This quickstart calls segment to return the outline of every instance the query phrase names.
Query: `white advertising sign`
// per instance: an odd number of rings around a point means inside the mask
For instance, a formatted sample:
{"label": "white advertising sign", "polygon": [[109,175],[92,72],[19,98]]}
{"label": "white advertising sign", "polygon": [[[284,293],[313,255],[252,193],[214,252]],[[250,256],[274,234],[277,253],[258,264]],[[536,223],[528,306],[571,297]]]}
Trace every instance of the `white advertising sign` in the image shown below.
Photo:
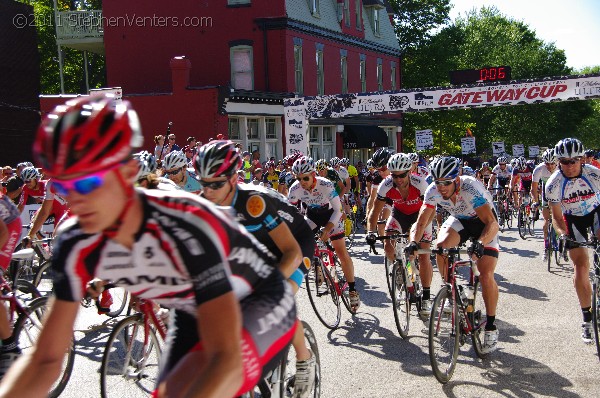
{"label": "white advertising sign", "polygon": [[461,138],[461,144],[462,152],[463,156],[465,154],[476,153],[476,148],[475,137],[463,137],[465,138]]}
{"label": "white advertising sign", "polygon": [[433,134],[431,128],[426,130],[419,130],[415,132],[416,134],[415,138],[416,144],[416,150],[419,151],[433,149],[434,145],[433,138]]}
{"label": "white advertising sign", "polygon": [[512,146],[512,153],[513,157],[515,157],[524,156],[525,152],[524,145],[522,144],[516,144]]}
{"label": "white advertising sign", "polygon": [[497,156],[496,157],[503,155],[505,152],[506,154],[505,147],[505,143],[503,142],[493,142],[492,145],[493,152],[493,156]]}
{"label": "white advertising sign", "polygon": [[[32,204],[28,205],[25,205],[22,212],[20,217],[22,225],[26,226],[30,224],[34,215],[41,206],[40,204]],[[54,229],[54,216],[50,216],[46,221],[42,227],[42,231],[52,233]],[[22,231],[21,238],[25,236],[28,232],[28,228],[24,227],[23,226]]]}
{"label": "white advertising sign", "polygon": [[530,158],[533,158],[538,156],[540,151],[539,148],[539,146],[535,145],[537,146],[530,146],[528,147],[529,155]]}
{"label": "white advertising sign", "polygon": [[305,103],[303,98],[284,99],[285,119],[285,138],[287,151],[286,155],[293,153],[295,151],[299,151],[304,154],[308,154],[308,124],[306,117]]}

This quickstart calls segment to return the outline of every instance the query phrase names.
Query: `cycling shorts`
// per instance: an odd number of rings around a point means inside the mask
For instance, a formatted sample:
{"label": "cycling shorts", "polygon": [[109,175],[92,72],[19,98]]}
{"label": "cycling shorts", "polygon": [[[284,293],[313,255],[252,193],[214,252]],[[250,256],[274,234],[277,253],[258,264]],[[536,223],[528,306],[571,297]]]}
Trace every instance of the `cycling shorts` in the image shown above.
{"label": "cycling shorts", "polygon": [[[262,378],[277,367],[282,358],[286,355],[297,325],[295,301],[290,285],[286,282],[272,285],[265,293],[258,296],[248,296],[240,302],[243,320],[242,339],[242,351],[244,371],[242,387],[234,396],[239,396],[253,388],[258,382]],[[174,310],[171,316],[167,341],[168,346],[165,350],[164,367],[161,371],[160,381],[164,380],[169,373],[187,353],[203,350],[202,341],[198,338],[197,319],[186,312]]]}
{"label": "cycling shorts", "polygon": [[[477,240],[479,239],[485,227],[485,223],[478,218],[468,219],[459,219],[451,215],[442,225],[441,230],[448,228],[452,229],[459,233],[460,237],[460,244],[464,243],[470,239]],[[488,255],[493,257],[498,258],[499,248],[498,234],[496,234],[492,241],[486,244],[484,248],[484,255]],[[441,231],[438,236],[442,234]]]}
{"label": "cycling shorts", "polygon": [[[591,228],[592,234],[596,235],[600,229],[600,207],[596,207],[591,213],[583,216],[575,216],[566,214],[563,216],[568,229],[568,234],[569,238],[577,242],[585,242],[589,239],[588,232],[588,228]],[[580,247],[576,242],[566,241],[566,248],[571,249]]]}
{"label": "cycling shorts", "polygon": [[[324,227],[328,223],[332,213],[333,213],[333,209],[329,209],[325,211],[314,212],[309,208],[307,212],[307,216],[306,220],[314,233],[318,233],[319,228]],[[345,237],[344,226],[343,220],[341,218],[334,227],[331,232],[329,237],[332,241],[340,239]],[[314,251],[314,241],[313,243],[313,253]]]}
{"label": "cycling shorts", "polygon": [[17,218],[6,225],[8,234],[8,238],[4,245],[0,250],[0,267],[5,271],[6,271],[11,261],[12,255],[18,243],[19,243],[22,230],[21,218]]}
{"label": "cycling shorts", "polygon": [[[399,211],[395,208],[393,208],[392,213],[388,219],[385,228],[385,230],[390,232],[395,231],[402,233],[409,233],[411,227],[416,221],[418,217],[419,212],[407,215]],[[422,240],[420,241],[428,242],[432,242],[432,223],[430,223],[425,229]]]}

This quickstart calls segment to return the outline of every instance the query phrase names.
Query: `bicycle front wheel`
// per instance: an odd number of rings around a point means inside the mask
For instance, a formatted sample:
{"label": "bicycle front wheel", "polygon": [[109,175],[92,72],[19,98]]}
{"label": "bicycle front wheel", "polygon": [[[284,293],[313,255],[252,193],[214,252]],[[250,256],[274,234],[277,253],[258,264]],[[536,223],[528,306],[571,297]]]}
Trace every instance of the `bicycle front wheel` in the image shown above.
{"label": "bicycle front wheel", "polygon": [[305,277],[306,287],[310,302],[317,316],[324,326],[330,329],[336,329],[339,325],[341,317],[341,310],[339,297],[332,277],[327,267],[322,262],[320,258],[315,257],[312,265]]}
{"label": "bicycle front wheel", "polygon": [[[31,352],[37,341],[42,328],[42,320],[47,307],[48,297],[41,297],[34,300],[25,308],[25,312],[19,315],[14,328],[13,335],[23,354],[27,354]],[[74,349],[74,340],[73,338],[63,359],[59,378],[53,384],[48,394],[48,398],[55,398],[59,396],[65,388],[70,378],[73,369],[75,352]]]}
{"label": "bicycle front wheel", "polygon": [[592,323],[594,331],[594,335],[597,351],[599,357],[600,359],[600,332],[599,328],[600,316],[600,284],[599,277],[595,275],[594,279],[592,297]]}
{"label": "bicycle front wheel", "polygon": [[456,367],[459,348],[459,331],[458,308],[455,300],[452,300],[452,294],[450,286],[444,286],[437,294],[433,304],[429,325],[429,355],[434,375],[439,382],[445,384],[450,380]]}
{"label": "bicycle front wheel", "polygon": [[392,302],[396,326],[401,337],[405,339],[408,337],[408,332],[410,324],[410,310],[411,306],[409,293],[406,281],[406,269],[402,262],[396,261],[393,266],[392,277],[393,282],[392,287]]}
{"label": "bicycle front wheel", "polygon": [[523,207],[520,207],[517,216],[517,222],[518,230],[520,237],[524,240],[526,239],[527,229],[527,224],[525,212]]}
{"label": "bicycle front wheel", "polygon": [[148,397],[154,390],[159,377],[159,366],[161,355],[161,344],[153,328],[149,326],[147,336],[142,314],[135,314],[124,319],[117,323],[110,335],[105,347],[100,370],[100,380],[101,394],[102,398],[113,397]]}
{"label": "bicycle front wheel", "polygon": [[[321,371],[320,356],[316,336],[309,324],[304,321],[301,321],[304,331],[304,342],[305,346],[309,347],[315,358],[315,378],[314,383],[306,396],[312,398],[319,398],[321,391]],[[290,397],[294,396],[296,364],[296,355],[295,350],[289,350],[287,358],[287,363],[285,368],[284,383],[283,381],[284,391],[283,397]]]}
{"label": "bicycle front wheel", "polygon": [[483,353],[482,346],[483,346],[485,330],[484,329],[486,321],[484,320],[485,306],[483,299],[479,277],[475,277],[473,288],[473,296],[472,301],[469,301],[468,305],[472,305],[472,308],[468,308],[468,312],[469,316],[469,320],[473,328],[471,335],[472,342],[476,355],[480,358],[485,358],[489,354]]}
{"label": "bicycle front wheel", "polygon": [[386,280],[390,297],[392,294],[392,276],[393,264],[388,261],[387,257],[384,252],[384,263],[386,276]]}

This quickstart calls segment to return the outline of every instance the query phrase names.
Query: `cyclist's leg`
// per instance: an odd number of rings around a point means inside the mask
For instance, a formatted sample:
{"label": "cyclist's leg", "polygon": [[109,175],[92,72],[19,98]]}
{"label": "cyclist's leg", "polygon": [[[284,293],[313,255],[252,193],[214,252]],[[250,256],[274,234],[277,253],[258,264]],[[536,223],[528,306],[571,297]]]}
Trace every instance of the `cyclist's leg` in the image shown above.
{"label": "cyclist's leg", "polygon": [[[464,230],[460,221],[453,216],[449,216],[443,224],[438,233],[438,238],[436,244],[438,248],[450,248],[455,247],[462,242],[466,241],[467,237],[462,238],[460,232]],[[436,255],[436,260],[439,271],[444,281],[446,278],[448,263],[447,256]]]}
{"label": "cyclist's leg", "polygon": [[548,228],[550,217],[550,210],[547,204],[542,203],[542,215],[544,219],[543,228],[544,240],[545,244],[548,244],[549,240],[548,239]]}
{"label": "cyclist's leg", "polygon": [[[0,250],[0,266],[4,272],[8,269],[15,248],[19,242],[22,228],[21,221],[19,217],[8,224],[6,224],[6,229],[8,238]],[[11,340],[12,334],[12,328],[9,323],[9,315],[6,306],[0,303],[0,338],[2,341],[2,345],[1,350],[4,351],[10,349],[16,348],[16,343]],[[11,345],[9,348],[7,343]]]}
{"label": "cyclist's leg", "polygon": [[[582,309],[591,307],[591,298],[592,290],[589,276],[590,262],[587,249],[580,247],[575,243],[567,241],[566,248],[569,249],[569,254],[574,266],[574,286]],[[598,208],[590,214],[581,217],[565,215],[565,220],[569,233],[569,238],[575,241],[582,242],[588,240],[588,227],[591,227],[593,232],[597,233],[598,229],[597,225],[600,214],[600,208]]]}
{"label": "cyclist's leg", "polygon": [[[423,300],[430,300],[430,289],[433,277],[433,269],[431,261],[431,258],[429,254],[419,254],[419,270],[421,278],[421,282],[424,290],[423,295]],[[423,238],[419,245],[423,249],[429,249],[432,239],[432,222],[426,228],[424,233]]]}
{"label": "cyclist's leg", "polygon": [[[397,210],[393,209],[391,215],[389,216],[385,226],[385,235],[391,235],[395,233],[402,233],[402,229],[400,223],[395,216],[397,214]],[[392,264],[395,260],[395,241],[391,240],[384,240],[384,248],[385,254],[389,263]]]}

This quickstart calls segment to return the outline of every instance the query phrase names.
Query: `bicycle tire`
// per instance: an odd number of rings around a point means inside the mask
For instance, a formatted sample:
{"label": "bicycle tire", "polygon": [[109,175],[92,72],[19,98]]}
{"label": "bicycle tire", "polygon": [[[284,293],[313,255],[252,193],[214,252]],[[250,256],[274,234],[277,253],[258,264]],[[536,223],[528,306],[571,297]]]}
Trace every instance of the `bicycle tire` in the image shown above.
{"label": "bicycle tire", "polygon": [[[304,331],[304,341],[305,345],[308,344],[315,358],[315,382],[312,389],[307,396],[314,398],[319,398],[321,393],[321,369],[320,356],[316,336],[309,324],[304,321],[301,321]],[[294,350],[290,350],[287,357],[287,363],[285,369],[283,383],[284,388],[282,397],[289,397],[293,396],[295,384],[295,379],[296,359]]]}
{"label": "bicycle tire", "polygon": [[530,236],[535,236],[535,219],[533,215],[533,211],[532,213],[531,210],[527,216],[528,224],[528,231]]}
{"label": "bicycle tire", "polygon": [[517,218],[517,225],[519,234],[521,238],[521,239],[525,240],[526,238],[526,232],[527,234],[526,227],[527,229],[524,208],[525,207],[521,206],[518,211]]}
{"label": "bicycle tire", "polygon": [[484,319],[485,306],[484,304],[479,277],[475,277],[473,288],[473,296],[472,303],[468,303],[473,306],[472,312],[469,312],[469,320],[473,328],[471,333],[472,345],[477,356],[482,359],[487,357],[489,353],[484,353],[482,347],[484,339],[485,330],[484,329],[486,321]]}
{"label": "bicycle tire", "polygon": [[15,295],[22,301],[27,304],[31,303],[36,299],[42,297],[41,293],[39,291],[31,282],[24,280],[18,280],[17,282]]}
{"label": "bicycle tire", "polygon": [[408,338],[408,333],[410,325],[410,311],[411,307],[409,291],[406,283],[407,277],[406,269],[404,265],[401,261],[395,261],[393,268],[392,275],[393,284],[392,285],[392,304],[396,326],[400,336],[404,339]]}
{"label": "bicycle tire", "polygon": [[[33,347],[36,343],[42,327],[42,320],[48,301],[48,297],[39,297],[31,302],[25,309],[25,313],[20,314],[15,324],[14,328],[13,335],[23,354],[27,354]],[[69,349],[65,354],[61,371],[60,376],[54,383],[48,394],[48,398],[55,398],[59,396],[65,388],[71,376],[73,368],[75,355],[74,342],[73,337]]]}
{"label": "bicycle tire", "polygon": [[112,298],[112,303],[110,306],[110,311],[106,313],[106,315],[113,318],[121,315],[124,310],[126,306],[128,301],[129,295],[128,291],[124,289],[119,287],[111,288],[110,291]]}
{"label": "bicycle tire", "polygon": [[592,303],[592,324],[594,331],[594,336],[597,353],[600,360],[600,311],[600,277],[597,275],[595,275],[593,280]]}
{"label": "bicycle tire", "polygon": [[153,327],[147,328],[149,335],[145,337],[145,329],[142,314],[138,313],[123,319],[117,323],[113,329],[105,346],[100,369],[101,398],[122,397],[148,397],[154,389],[159,377],[159,365],[162,352],[161,344]]}
{"label": "bicycle tire", "polygon": [[348,312],[352,314],[356,314],[356,311],[353,311],[350,304],[349,291],[348,285],[344,286],[345,282],[341,283],[338,281],[345,281],[345,279],[339,258],[334,254],[333,256],[335,264],[335,268],[337,284],[340,290],[339,295],[341,298],[344,305]]}
{"label": "bicycle tire", "polygon": [[[458,308],[455,300],[451,300],[452,296],[451,288],[446,285],[438,292],[433,303],[431,315],[429,323],[428,338],[429,353],[430,361],[434,375],[439,382],[443,384],[447,383],[451,378],[456,367],[458,354],[460,345],[459,341],[460,337],[458,314]],[[444,309],[450,304],[450,313],[444,313]]]}
{"label": "bicycle tire", "polygon": [[392,275],[393,265],[390,265],[390,263],[387,258],[387,257],[384,252],[384,263],[386,276],[386,280],[388,288],[388,291],[391,298],[392,292]]}
{"label": "bicycle tire", "polygon": [[509,210],[506,211],[506,220],[507,226],[509,229],[513,227],[513,221],[514,215],[513,211],[509,209]]}
{"label": "bicycle tire", "polygon": [[[313,265],[305,276],[305,280],[306,288],[311,305],[317,316],[324,326],[332,330],[337,328],[341,319],[341,310],[339,297],[336,290],[333,279],[329,271],[318,257],[314,257]],[[324,283],[325,287],[320,286],[323,292],[319,293],[319,285],[317,279],[317,267],[321,267],[323,278],[321,285]],[[327,288],[327,293],[324,293],[325,288]]]}
{"label": "bicycle tire", "polygon": [[33,279],[32,283],[37,287],[38,287],[42,280],[45,279],[52,279],[51,268],[51,262],[49,261],[44,261],[38,268]]}

